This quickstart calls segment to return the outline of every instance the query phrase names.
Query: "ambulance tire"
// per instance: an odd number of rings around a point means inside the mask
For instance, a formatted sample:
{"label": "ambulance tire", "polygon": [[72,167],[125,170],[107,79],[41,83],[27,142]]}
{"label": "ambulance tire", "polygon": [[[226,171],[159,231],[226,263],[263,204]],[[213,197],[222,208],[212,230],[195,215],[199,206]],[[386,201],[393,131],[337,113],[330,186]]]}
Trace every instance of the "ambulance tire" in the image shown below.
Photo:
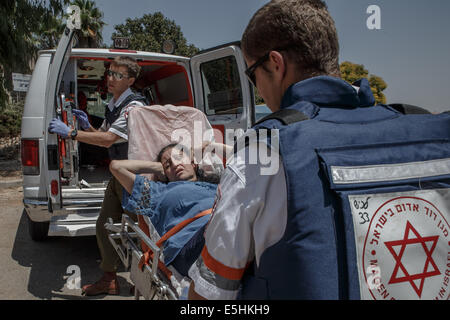
{"label": "ambulance tire", "polygon": [[23,212],[26,216],[28,221],[28,231],[30,236],[33,241],[44,241],[48,236],[49,226],[49,222],[36,222],[32,221],[26,212],[25,208]]}

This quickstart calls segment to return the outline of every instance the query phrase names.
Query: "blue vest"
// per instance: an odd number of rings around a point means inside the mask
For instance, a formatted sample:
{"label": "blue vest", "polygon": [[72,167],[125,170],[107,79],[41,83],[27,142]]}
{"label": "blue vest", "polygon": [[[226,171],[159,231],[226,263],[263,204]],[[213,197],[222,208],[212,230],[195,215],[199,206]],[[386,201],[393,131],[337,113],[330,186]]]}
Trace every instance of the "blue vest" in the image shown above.
{"label": "blue vest", "polygon": [[[288,217],[285,233],[281,240],[264,251],[257,267],[255,262],[244,276],[240,294],[241,299],[360,299],[369,295],[379,297],[380,285],[368,293],[361,280],[366,277],[359,268],[364,264],[358,255],[360,245],[355,242],[355,233],[359,230],[361,221],[371,230],[361,248],[369,248],[376,221],[372,222],[378,212],[356,212],[368,204],[354,200],[357,195],[390,195],[394,192],[410,192],[439,188],[450,190],[450,168],[449,164],[450,154],[450,114],[433,115],[429,114],[405,115],[386,105],[376,105],[366,78],[360,81],[358,90],[342,80],[326,76],[321,76],[299,82],[291,86],[283,97],[281,109],[296,109],[309,119],[287,125],[273,119],[257,124],[255,128],[279,129],[281,158],[285,171],[287,187]],[[428,161],[437,167],[435,173],[424,172],[419,178],[401,171],[402,164],[419,163],[412,170],[417,170],[422,163],[425,171],[431,168]],[[388,282],[405,281],[391,269],[384,267],[383,289]],[[388,240],[383,244],[380,239],[372,239],[372,245],[378,244],[379,251],[388,252]],[[386,173],[380,170],[387,167],[393,168],[386,179]],[[375,268],[381,262],[372,257],[371,262]],[[413,287],[414,284],[406,281],[402,285]],[[377,250],[373,249],[366,256],[372,252],[375,258]]]}

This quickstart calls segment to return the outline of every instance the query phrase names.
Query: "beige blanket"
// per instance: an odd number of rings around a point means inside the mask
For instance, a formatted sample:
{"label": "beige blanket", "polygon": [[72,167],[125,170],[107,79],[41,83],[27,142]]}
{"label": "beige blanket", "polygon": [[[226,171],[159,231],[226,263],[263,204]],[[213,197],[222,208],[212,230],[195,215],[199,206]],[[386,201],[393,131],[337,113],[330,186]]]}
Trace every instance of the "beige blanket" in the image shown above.
{"label": "beige blanket", "polygon": [[215,155],[210,153],[203,155],[201,151],[203,142],[214,142],[214,132],[205,114],[196,108],[185,106],[161,105],[151,105],[153,106],[134,107],[127,113],[128,125],[129,151],[128,152],[129,159],[136,160],[146,160],[155,161],[160,150],[167,145],[174,142],[178,142],[194,150],[195,160],[203,170],[207,172],[223,170],[223,164],[220,158]]}

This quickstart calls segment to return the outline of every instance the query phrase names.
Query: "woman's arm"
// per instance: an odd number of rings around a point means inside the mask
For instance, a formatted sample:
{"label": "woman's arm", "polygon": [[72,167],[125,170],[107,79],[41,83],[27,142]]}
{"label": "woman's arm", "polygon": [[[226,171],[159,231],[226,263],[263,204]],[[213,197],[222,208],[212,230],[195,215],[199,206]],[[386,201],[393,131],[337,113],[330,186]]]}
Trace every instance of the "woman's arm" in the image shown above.
{"label": "woman's arm", "polygon": [[163,169],[161,163],[157,162],[146,161],[140,160],[113,160],[110,164],[110,171],[127,191],[131,195],[136,175],[142,173],[148,173],[155,174],[158,179],[164,181],[165,177]]}

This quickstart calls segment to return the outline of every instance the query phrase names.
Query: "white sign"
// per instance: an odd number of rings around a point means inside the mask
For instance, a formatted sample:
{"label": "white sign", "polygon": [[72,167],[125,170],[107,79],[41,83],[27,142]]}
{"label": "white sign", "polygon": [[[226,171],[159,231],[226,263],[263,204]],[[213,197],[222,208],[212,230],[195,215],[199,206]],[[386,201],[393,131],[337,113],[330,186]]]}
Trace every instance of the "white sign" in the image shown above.
{"label": "white sign", "polygon": [[128,49],[130,45],[130,39],[125,37],[118,37],[113,39],[114,41],[114,48],[117,49]]}
{"label": "white sign", "polygon": [[13,86],[13,90],[16,91],[22,92],[26,92],[28,91],[28,87],[31,79],[31,75],[22,74],[18,73],[12,73]]}

